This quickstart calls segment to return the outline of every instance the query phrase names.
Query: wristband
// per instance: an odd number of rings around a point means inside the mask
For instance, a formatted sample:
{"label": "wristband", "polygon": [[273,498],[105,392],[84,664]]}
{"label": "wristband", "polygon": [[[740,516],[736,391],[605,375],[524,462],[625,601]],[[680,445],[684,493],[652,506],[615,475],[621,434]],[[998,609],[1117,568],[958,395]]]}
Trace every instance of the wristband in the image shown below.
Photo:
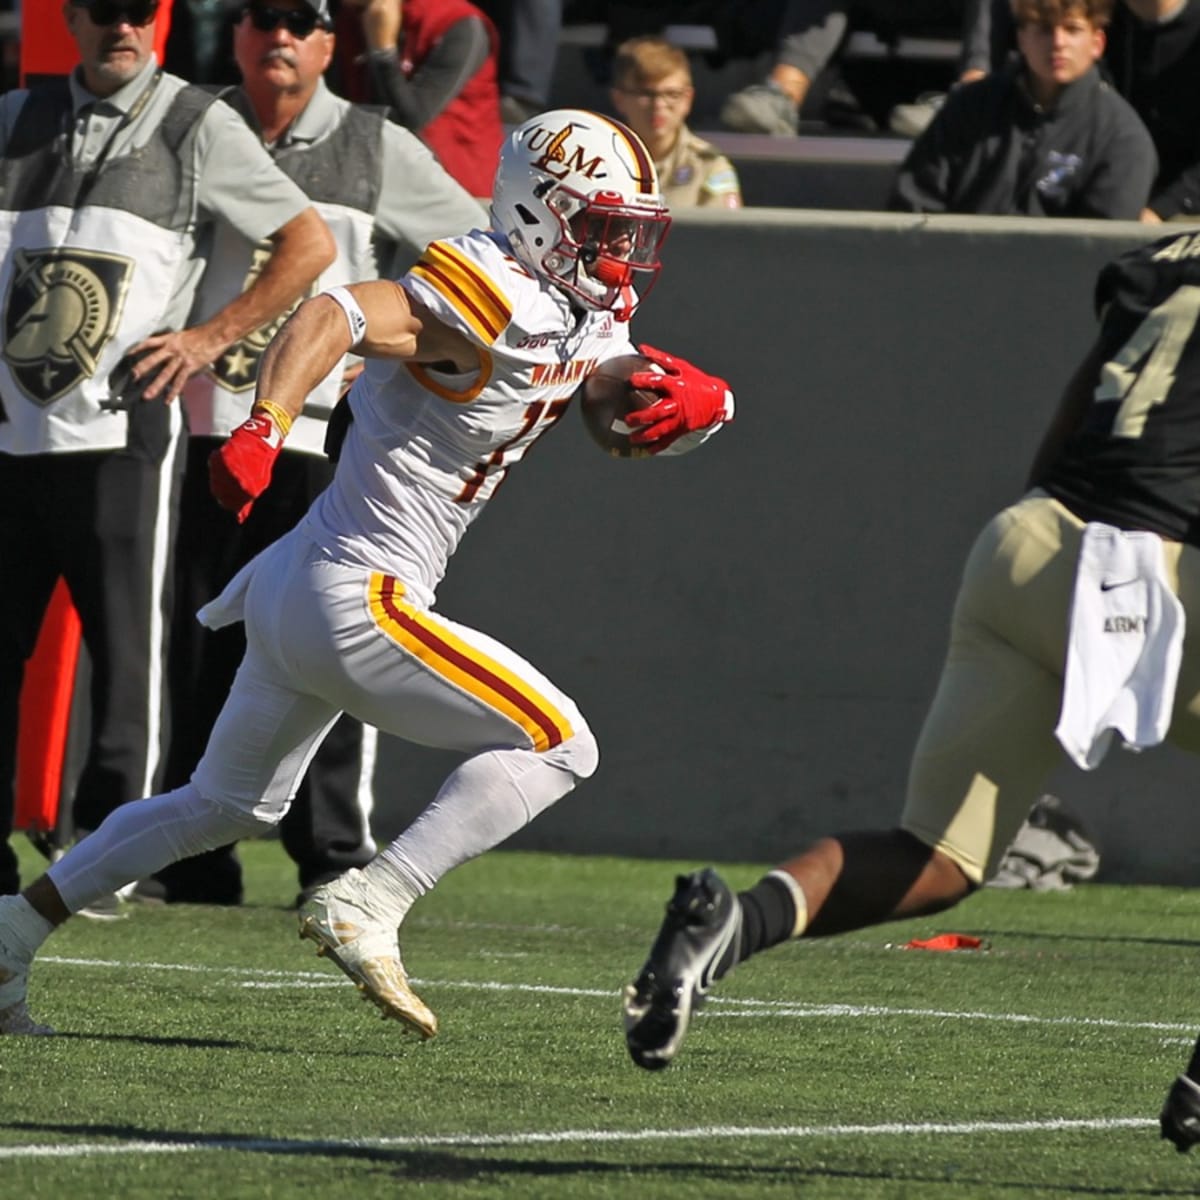
{"label": "wristband", "polygon": [[258,412],[271,419],[278,429],[282,438],[286,439],[292,427],[293,419],[281,406],[268,399],[257,399],[252,406],[252,413]]}
{"label": "wristband", "polygon": [[347,288],[338,286],[326,290],[323,294],[327,296],[341,307],[347,319],[352,340],[351,349],[357,347],[365,336],[367,324],[365,314]]}

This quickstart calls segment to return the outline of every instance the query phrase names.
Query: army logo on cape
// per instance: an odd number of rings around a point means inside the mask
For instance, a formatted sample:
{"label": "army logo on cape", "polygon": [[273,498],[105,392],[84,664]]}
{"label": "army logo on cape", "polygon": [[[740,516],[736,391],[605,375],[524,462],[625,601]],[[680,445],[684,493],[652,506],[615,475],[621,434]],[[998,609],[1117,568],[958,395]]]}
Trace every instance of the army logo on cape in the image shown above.
{"label": "army logo on cape", "polygon": [[45,408],[96,373],[99,357],[118,327],[135,261],[127,257],[69,247],[57,247],[36,250],[14,249],[14,271],[6,298],[3,323],[5,343],[3,355],[19,387],[32,402]]}
{"label": "army logo on cape", "polygon": [[[315,282],[304,297],[300,297],[275,318],[235,343],[206,371],[222,388],[234,393],[246,391],[254,387],[257,379],[259,364],[266,347],[304,298],[317,294]],[[243,292],[255,282],[272,253],[270,242],[263,242],[254,248],[252,261],[242,286]]]}

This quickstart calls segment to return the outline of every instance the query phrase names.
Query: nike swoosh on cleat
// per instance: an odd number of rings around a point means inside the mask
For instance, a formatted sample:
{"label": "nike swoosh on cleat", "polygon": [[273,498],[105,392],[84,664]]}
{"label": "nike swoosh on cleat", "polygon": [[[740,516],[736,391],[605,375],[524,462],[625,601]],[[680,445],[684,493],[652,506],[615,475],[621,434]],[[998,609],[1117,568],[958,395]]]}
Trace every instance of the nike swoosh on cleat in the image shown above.
{"label": "nike swoosh on cleat", "polygon": [[724,957],[725,952],[728,948],[737,932],[737,921],[730,921],[725,934],[717,950],[711,957],[701,973],[697,988],[700,993],[706,992],[714,980],[713,973]]}

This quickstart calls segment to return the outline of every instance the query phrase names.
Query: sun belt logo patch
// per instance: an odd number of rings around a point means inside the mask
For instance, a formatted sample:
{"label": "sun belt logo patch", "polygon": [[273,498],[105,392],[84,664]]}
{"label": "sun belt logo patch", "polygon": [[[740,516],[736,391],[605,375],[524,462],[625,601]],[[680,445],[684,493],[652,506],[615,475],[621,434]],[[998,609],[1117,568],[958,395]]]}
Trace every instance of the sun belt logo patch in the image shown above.
{"label": "sun belt logo patch", "polygon": [[3,357],[23,393],[36,404],[45,408],[94,374],[103,349],[118,327],[134,265],[132,258],[69,247],[32,250],[14,249],[14,269],[5,303]]}
{"label": "sun belt logo patch", "polygon": [[[267,346],[282,326],[304,299],[316,294],[315,282],[305,295],[299,298],[286,310],[273,319],[236,342],[209,368],[208,373],[221,388],[234,393],[250,390],[255,384],[261,358]],[[254,248],[251,263],[242,286],[243,293],[255,282],[272,253],[272,245],[265,241]]]}

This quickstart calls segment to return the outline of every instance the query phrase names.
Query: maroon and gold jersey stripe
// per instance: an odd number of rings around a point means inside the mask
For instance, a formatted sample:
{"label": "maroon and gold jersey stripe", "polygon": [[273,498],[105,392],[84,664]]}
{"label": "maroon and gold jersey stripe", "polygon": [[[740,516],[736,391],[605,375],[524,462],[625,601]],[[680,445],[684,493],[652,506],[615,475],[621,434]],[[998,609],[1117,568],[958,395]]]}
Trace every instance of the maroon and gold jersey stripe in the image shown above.
{"label": "maroon and gold jersey stripe", "polygon": [[548,700],[507,668],[459,638],[429,614],[403,601],[403,585],[393,577],[373,572],[369,590],[369,606],[376,624],[391,638],[438,675],[485,703],[524,729],[536,751],[546,751],[570,738],[574,732],[567,718]]}
{"label": "maroon and gold jersey stripe", "polygon": [[640,138],[624,124],[610,117],[603,117],[602,119],[613,127],[628,150],[634,162],[639,192],[656,195],[659,191],[656,171],[653,162]]}
{"label": "maroon and gold jersey stripe", "polygon": [[511,304],[479,267],[454,248],[445,243],[435,242],[430,244],[411,272],[431,286],[445,298],[486,344],[493,344],[508,324],[512,315]]}

